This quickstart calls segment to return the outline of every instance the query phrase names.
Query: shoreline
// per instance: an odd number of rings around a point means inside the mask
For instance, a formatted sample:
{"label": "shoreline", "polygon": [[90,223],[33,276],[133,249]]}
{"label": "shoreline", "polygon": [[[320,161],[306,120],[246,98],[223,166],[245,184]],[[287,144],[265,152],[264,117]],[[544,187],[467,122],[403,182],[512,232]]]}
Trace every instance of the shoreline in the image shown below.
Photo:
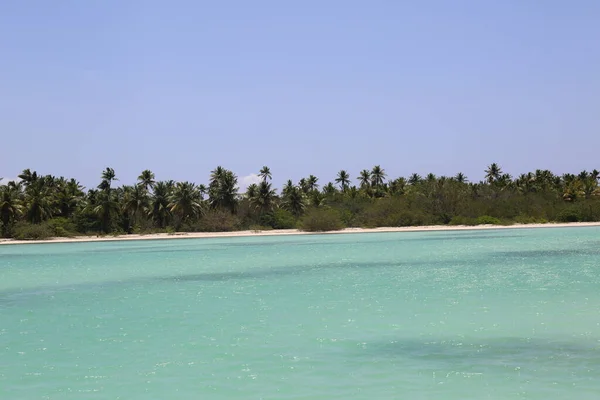
{"label": "shoreline", "polygon": [[49,243],[74,243],[97,242],[152,240],[192,239],[211,238],[223,238],[288,235],[308,235],[331,234],[412,232],[456,231],[475,230],[514,229],[581,227],[600,227],[600,222],[576,222],[574,223],[519,224],[513,225],[478,225],[474,226],[458,225],[454,226],[442,225],[399,227],[361,228],[347,228],[338,231],[316,232],[307,232],[296,229],[289,229],[254,231],[210,232],[191,232],[144,234],[134,234],[111,236],[78,236],[70,238],[60,237],[42,240],[26,240],[0,239],[0,245],[42,244]]}

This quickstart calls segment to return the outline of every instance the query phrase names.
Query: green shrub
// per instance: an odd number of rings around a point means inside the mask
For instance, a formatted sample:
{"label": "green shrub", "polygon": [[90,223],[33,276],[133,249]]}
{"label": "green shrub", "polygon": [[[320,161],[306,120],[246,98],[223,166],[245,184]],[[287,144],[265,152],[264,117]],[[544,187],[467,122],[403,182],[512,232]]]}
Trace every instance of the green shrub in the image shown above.
{"label": "green shrub", "polygon": [[206,213],[197,223],[192,226],[192,230],[206,232],[231,232],[239,229],[239,218],[227,211],[221,210],[211,210]]}
{"label": "green shrub", "polygon": [[557,216],[557,221],[562,222],[579,222],[582,220],[580,212],[575,209],[571,208],[569,209],[565,209],[560,212]]}
{"label": "green shrub", "polygon": [[340,230],[344,228],[344,226],[340,214],[337,210],[325,208],[316,208],[309,210],[300,222],[302,230],[310,232],[318,232]]}
{"label": "green shrub", "polygon": [[476,219],[468,217],[460,216],[454,216],[449,223],[449,225],[457,226],[460,225],[469,226],[473,226],[477,224]]}
{"label": "green shrub", "polygon": [[18,240],[40,240],[49,239],[53,237],[54,233],[52,229],[46,224],[32,224],[25,222],[20,222],[15,225],[13,231],[13,237]]}
{"label": "green shrub", "polygon": [[476,221],[476,225],[502,225],[502,223],[500,219],[486,215],[484,215],[476,218],[475,223]]}
{"label": "green shrub", "polygon": [[292,213],[286,210],[282,209],[278,209],[273,212],[273,217],[272,221],[273,225],[273,228],[278,229],[292,229],[296,228],[297,224],[297,220]]}
{"label": "green shrub", "polygon": [[76,236],[77,232],[75,224],[70,220],[66,218],[55,218],[50,220],[45,223],[53,232],[53,236],[58,237],[71,237]]}
{"label": "green shrub", "polygon": [[417,210],[404,210],[397,213],[393,215],[393,225],[384,225],[387,226],[396,226],[400,227],[409,226],[417,226],[430,225],[433,223],[431,215],[429,217],[422,212]]}

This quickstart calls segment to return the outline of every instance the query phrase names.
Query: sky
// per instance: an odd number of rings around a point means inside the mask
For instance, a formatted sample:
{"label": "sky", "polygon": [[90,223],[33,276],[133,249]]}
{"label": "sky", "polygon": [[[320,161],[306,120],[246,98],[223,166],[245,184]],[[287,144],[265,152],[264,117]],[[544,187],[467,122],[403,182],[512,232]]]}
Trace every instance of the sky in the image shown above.
{"label": "sky", "polygon": [[120,182],[131,185],[142,170],[151,169],[158,178],[207,183],[210,171],[220,165],[235,171],[244,187],[264,164],[270,167],[275,185],[315,174],[323,185],[344,168],[355,178],[361,170],[380,164],[391,178],[417,173],[447,175],[463,171],[473,182],[483,178],[486,166],[495,161],[513,175],[539,168],[561,173],[600,168],[600,2],[596,0],[507,0],[501,1],[447,0],[307,0],[294,2],[275,0],[170,1],[146,0],[23,0],[0,2],[0,178],[13,179],[25,168],[59,176],[74,177],[88,188],[97,185],[103,168],[114,167]]}

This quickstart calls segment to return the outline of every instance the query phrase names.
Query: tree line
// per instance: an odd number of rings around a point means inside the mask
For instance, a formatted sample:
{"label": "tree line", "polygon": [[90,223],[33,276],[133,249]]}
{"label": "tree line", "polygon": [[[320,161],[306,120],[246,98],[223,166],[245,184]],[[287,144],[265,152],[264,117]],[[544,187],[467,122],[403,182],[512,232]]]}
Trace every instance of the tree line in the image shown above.
{"label": "tree line", "polygon": [[561,222],[600,221],[600,173],[596,170],[570,174],[557,175],[547,170],[538,170],[513,177],[505,172],[495,162],[486,169],[484,181],[470,182],[462,172],[451,177],[419,174],[389,179],[384,169],[379,165],[363,170],[353,179],[348,170],[339,171],[334,181],[322,185],[314,174],[295,182],[288,180],[279,191],[273,187],[271,170],[265,166],[259,172],[260,181],[247,187],[244,193],[239,192],[237,175],[220,165],[211,172],[208,184],[156,180],[151,170],[143,170],[134,185],[118,185],[118,176],[112,168],[105,168],[97,187],[86,190],[77,180],[45,175],[26,169],[19,176],[20,181],[10,181],[0,187],[0,231],[2,236],[27,239],[84,234],[116,234],[191,231],[227,231],[247,229],[268,229],[299,228],[312,231],[330,230],[351,227],[404,226],[438,224],[504,224],[561,221]]}

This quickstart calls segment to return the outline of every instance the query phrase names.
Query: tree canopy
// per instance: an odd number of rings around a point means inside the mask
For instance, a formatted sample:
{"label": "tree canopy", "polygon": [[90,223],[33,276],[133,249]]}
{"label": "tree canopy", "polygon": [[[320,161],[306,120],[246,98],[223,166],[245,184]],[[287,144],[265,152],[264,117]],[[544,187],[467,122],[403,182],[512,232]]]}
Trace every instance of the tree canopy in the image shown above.
{"label": "tree canopy", "polygon": [[597,170],[559,175],[540,169],[513,177],[503,171],[500,165],[492,163],[485,170],[485,179],[479,182],[472,182],[461,171],[450,177],[427,174],[424,178],[416,172],[407,177],[389,177],[382,165],[377,165],[357,172],[354,185],[349,171],[340,169],[333,182],[320,183],[317,176],[309,175],[296,182],[288,180],[279,192],[272,184],[272,171],[265,165],[257,172],[261,180],[240,193],[236,174],[220,165],[210,172],[208,185],[157,179],[151,170],[142,170],[135,185],[117,185],[118,175],[112,167],[100,172],[98,186],[86,190],[76,179],[44,175],[26,168],[19,176],[20,181],[2,182],[0,189],[0,233],[5,237],[31,238],[85,234],[117,234],[170,231],[204,231],[309,227],[321,220],[329,221],[327,226],[352,227],[400,226],[437,224],[520,223],[555,221],[568,222],[600,220],[600,174]]}

